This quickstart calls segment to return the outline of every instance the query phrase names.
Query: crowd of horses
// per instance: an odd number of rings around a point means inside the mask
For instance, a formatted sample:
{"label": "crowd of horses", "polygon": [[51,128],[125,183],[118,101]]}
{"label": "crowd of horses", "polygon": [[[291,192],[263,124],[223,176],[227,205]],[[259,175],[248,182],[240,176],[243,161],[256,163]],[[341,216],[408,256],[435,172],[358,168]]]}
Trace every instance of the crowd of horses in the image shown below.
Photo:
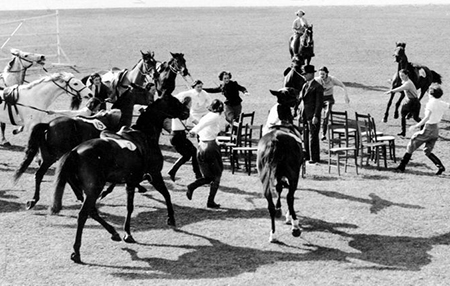
{"label": "crowd of horses", "polygon": [[[28,68],[35,64],[44,66],[45,55],[27,53],[17,50],[12,50],[13,59],[4,69],[2,76],[5,85],[0,98],[5,107],[0,110],[0,122],[21,126],[30,134],[24,158],[14,175],[16,182],[28,168],[34,158],[40,153],[40,165],[35,174],[34,197],[26,203],[28,209],[34,208],[40,197],[40,185],[46,172],[56,161],[61,160],[56,173],[54,200],[51,211],[57,214],[62,208],[62,196],[66,184],[70,185],[75,195],[83,204],[78,216],[76,237],[71,258],[74,262],[81,263],[80,247],[83,229],[86,221],[89,216],[101,224],[111,235],[113,241],[122,240],[114,228],[99,216],[96,205],[97,200],[107,195],[118,184],[126,184],[127,212],[124,228],[125,232],[124,242],[134,242],[130,227],[131,216],[134,208],[134,193],[136,188],[142,190],[141,181],[146,178],[165,199],[168,213],[167,224],[172,226],[176,225],[170,193],[165,184],[161,173],[164,159],[159,144],[159,139],[165,118],[187,119],[190,110],[171,94],[175,89],[177,75],[190,76],[183,53],[171,53],[171,59],[166,62],[155,61],[153,52],[141,52],[142,57],[132,69],[119,71],[110,84],[113,101],[112,110],[120,110],[120,120],[107,114],[86,118],[58,117],[46,123],[41,122],[46,110],[57,97],[67,95],[71,97],[71,108],[78,109],[83,98],[89,98],[93,96],[84,79],[80,80],[69,73],[63,72],[45,76],[28,84],[24,84],[25,75]],[[281,193],[284,188],[288,189],[287,199],[288,211],[286,217],[292,228],[292,234],[297,237],[302,233],[294,208],[294,197],[304,156],[301,139],[291,127],[277,126],[261,138],[258,145],[257,166],[264,194],[267,200],[271,222],[270,241],[275,242],[275,218],[281,216]],[[421,92],[420,100],[432,82],[441,83],[441,75],[423,66],[407,62],[404,43],[398,43],[395,52],[395,58],[398,63],[398,70],[405,68],[410,70],[411,79]],[[270,92],[277,97],[277,102],[286,113],[279,112],[279,117],[287,122],[292,121],[291,109],[296,103],[292,101],[294,91],[291,87]],[[300,50],[296,52],[291,49],[292,38],[289,43],[291,55],[302,58],[303,64],[309,64],[314,54],[313,46],[312,25],[301,38]],[[159,98],[150,105],[146,99],[146,85],[149,81],[155,84]],[[149,106],[139,116],[132,128],[122,129],[131,125],[134,104],[144,104]],[[392,93],[385,113],[384,122],[388,117],[388,111],[394,97]],[[400,85],[397,72],[392,82],[393,88]],[[394,117],[398,118],[398,109],[404,93],[397,103]],[[2,145],[8,145],[2,126]],[[100,121],[103,128],[98,128],[95,121]]]}

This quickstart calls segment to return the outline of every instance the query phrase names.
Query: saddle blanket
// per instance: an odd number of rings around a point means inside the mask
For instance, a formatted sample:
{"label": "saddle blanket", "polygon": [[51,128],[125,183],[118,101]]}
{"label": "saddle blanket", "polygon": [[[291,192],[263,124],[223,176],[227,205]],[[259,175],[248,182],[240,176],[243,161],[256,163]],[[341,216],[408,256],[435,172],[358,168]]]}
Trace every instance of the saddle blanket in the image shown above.
{"label": "saddle blanket", "polygon": [[83,121],[91,124],[98,130],[102,131],[107,129],[106,125],[99,120],[97,119],[88,119],[80,117],[76,117],[79,119]]}
{"label": "saddle blanket", "polygon": [[118,139],[107,137],[102,139],[110,140],[115,142],[123,149],[128,149],[131,151],[135,151],[137,148],[137,146],[132,142],[128,140],[122,139]]}

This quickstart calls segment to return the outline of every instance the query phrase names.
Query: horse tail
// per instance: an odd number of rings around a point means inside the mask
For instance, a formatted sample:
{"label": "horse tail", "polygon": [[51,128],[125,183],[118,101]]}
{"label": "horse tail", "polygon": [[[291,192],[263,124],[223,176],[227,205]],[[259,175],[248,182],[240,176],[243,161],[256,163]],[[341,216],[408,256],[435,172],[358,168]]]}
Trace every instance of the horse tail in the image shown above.
{"label": "horse tail", "polygon": [[266,142],[266,148],[262,152],[260,158],[259,167],[261,180],[263,184],[263,189],[267,197],[267,192],[272,192],[272,197],[277,197],[277,193],[275,190],[274,181],[275,183],[275,177],[280,156],[284,156],[278,151],[278,139],[274,136],[270,141]]}
{"label": "horse tail", "polygon": [[[55,189],[53,201],[53,204],[51,208],[51,213],[55,214],[59,213],[62,208],[62,200],[66,183],[69,182],[72,187],[72,183],[78,180],[76,173],[76,169],[78,161],[78,156],[76,151],[71,151],[62,156],[60,163],[56,171],[55,178],[56,176],[55,183]],[[77,192],[74,190],[75,194]]]}
{"label": "horse tail", "polygon": [[29,166],[39,150],[44,144],[46,133],[49,127],[49,123],[37,123],[33,128],[29,138],[27,148],[25,152],[25,157],[23,161],[20,166],[14,174],[14,181],[16,182],[26,170]]}
{"label": "horse tail", "polygon": [[442,79],[441,75],[436,72],[433,70],[431,70],[432,76],[432,82],[435,83],[442,84]]}

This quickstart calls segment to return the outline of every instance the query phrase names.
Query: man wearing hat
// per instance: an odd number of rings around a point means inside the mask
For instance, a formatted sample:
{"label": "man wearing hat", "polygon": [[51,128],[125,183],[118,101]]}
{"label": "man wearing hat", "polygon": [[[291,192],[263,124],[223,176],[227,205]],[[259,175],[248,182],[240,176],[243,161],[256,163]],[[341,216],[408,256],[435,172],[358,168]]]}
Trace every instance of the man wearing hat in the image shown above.
{"label": "man wearing hat", "polygon": [[302,71],[302,74],[306,81],[300,93],[300,106],[299,113],[300,111],[299,125],[303,124],[304,133],[304,141],[306,153],[305,158],[307,160],[311,163],[320,163],[320,146],[319,135],[321,119],[321,114],[323,103],[323,93],[324,91],[323,86],[314,79],[314,75],[316,71],[314,65],[305,65]]}
{"label": "man wearing hat", "polygon": [[309,25],[307,21],[304,17],[305,13],[303,10],[299,10],[294,14],[298,17],[294,20],[292,27],[293,31],[293,39],[294,43],[293,50],[294,54],[297,54],[299,49],[300,42],[299,40],[300,38],[303,34],[305,30],[305,27],[308,27]]}
{"label": "man wearing hat", "polygon": [[435,164],[438,169],[435,175],[441,175],[445,170],[445,168],[440,160],[432,151],[439,136],[439,129],[438,125],[441,120],[444,113],[450,108],[450,104],[441,100],[440,99],[443,94],[441,87],[436,84],[432,84],[429,89],[429,100],[425,107],[425,117],[418,123],[410,127],[410,130],[419,129],[423,126],[423,129],[413,134],[406,148],[406,151],[399,165],[395,170],[400,172],[404,172],[406,166],[411,158],[413,152],[422,145],[425,144],[423,150],[426,156]]}

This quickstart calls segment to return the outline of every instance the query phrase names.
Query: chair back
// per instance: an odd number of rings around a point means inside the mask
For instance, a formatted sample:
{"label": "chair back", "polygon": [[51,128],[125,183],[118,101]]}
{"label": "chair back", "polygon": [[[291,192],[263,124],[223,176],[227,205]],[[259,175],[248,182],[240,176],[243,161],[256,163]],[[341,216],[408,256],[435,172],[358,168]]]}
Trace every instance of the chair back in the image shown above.
{"label": "chair back", "polygon": [[348,147],[349,141],[349,135],[348,116],[347,111],[330,111],[330,118],[328,126],[328,140],[330,147],[337,143],[340,147],[344,142],[346,147]]}

